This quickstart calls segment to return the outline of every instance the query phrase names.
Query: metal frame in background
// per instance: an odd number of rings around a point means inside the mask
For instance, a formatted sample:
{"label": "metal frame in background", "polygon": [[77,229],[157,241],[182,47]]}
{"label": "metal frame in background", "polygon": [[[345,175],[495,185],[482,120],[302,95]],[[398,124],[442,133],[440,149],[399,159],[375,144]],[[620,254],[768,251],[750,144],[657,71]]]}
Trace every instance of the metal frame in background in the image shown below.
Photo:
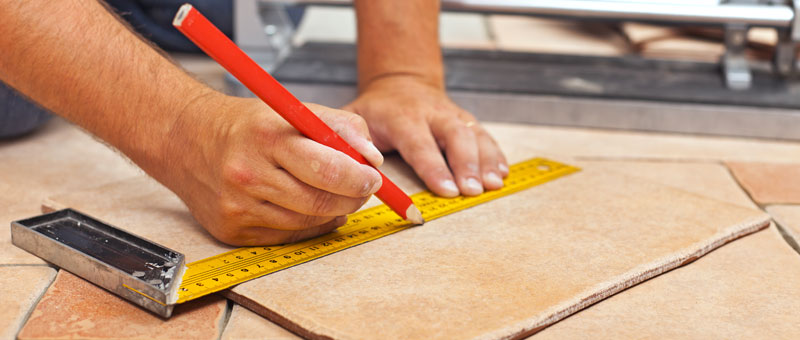
{"label": "metal frame in background", "polygon": [[[797,71],[796,48],[800,27],[792,1],[736,0],[713,6],[705,4],[676,6],[652,0],[442,0],[443,9],[454,11],[515,14],[611,21],[618,20],[725,27],[727,51],[718,65],[672,61],[655,61],[629,56],[617,58],[576,56],[565,63],[551,63],[545,55],[477,51],[471,56],[467,53],[444,53],[448,65],[448,88],[453,98],[482,119],[526,123],[730,135],[766,138],[800,139],[800,104],[793,100],[800,84],[791,80]],[[342,60],[341,49],[327,50],[312,61],[302,47],[283,56],[288,57],[281,67],[269,69],[278,79],[302,93],[301,98],[335,106],[355,96],[355,77],[348,65],[354,62],[349,56]],[[263,7],[289,4],[350,5],[348,0],[235,0],[235,41],[260,62],[259,55],[269,44],[263,23],[257,14]],[[743,54],[749,28],[755,26],[776,28],[780,38],[773,63],[749,64]],[[603,68],[612,63],[614,70],[637,70],[644,74],[640,77],[630,72],[618,77],[597,75],[576,69],[575,60]],[[528,85],[521,83],[519,75],[544,66],[561,78],[553,80],[531,79]],[[512,81],[479,78],[493,76],[466,66],[479,60],[483,69],[502,69],[518,76]],[[566,80],[580,80],[584,83],[604,85],[602,91],[592,93],[591,89]],[[656,80],[657,86],[643,85],[643,79],[664,79],[677,80],[669,84]],[[244,94],[233,79],[228,79],[233,93]],[[685,91],[687,86],[706,93],[697,96]],[[320,52],[319,46],[311,46],[311,51]],[[644,87],[641,92],[635,88],[636,83]],[[498,106],[487,107],[490,102]]]}

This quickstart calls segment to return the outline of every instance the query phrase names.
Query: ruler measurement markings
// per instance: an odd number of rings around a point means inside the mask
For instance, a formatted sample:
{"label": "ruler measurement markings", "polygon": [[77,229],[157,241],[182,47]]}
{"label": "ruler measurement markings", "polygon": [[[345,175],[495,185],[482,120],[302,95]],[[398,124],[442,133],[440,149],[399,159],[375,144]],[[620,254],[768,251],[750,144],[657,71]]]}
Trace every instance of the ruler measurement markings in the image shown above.
{"label": "ruler measurement markings", "polygon": [[[295,244],[266,247],[252,247],[235,249],[225,253],[189,264],[189,268],[180,288],[178,303],[231,287],[254,278],[272,273],[352,247],[413,227],[385,206],[381,205],[352,214],[349,221],[334,233]],[[474,197],[443,198],[426,191],[410,196],[421,211],[426,220],[431,220],[505,196],[577,171],[578,168],[538,158],[510,166],[511,173],[502,189],[488,192]]]}
{"label": "ruler measurement markings", "polygon": [[[372,228],[383,229],[378,226],[367,226],[350,231],[345,233],[333,235],[327,239],[309,245],[301,244],[294,248],[281,253],[264,253],[246,258],[206,271],[190,275],[182,284],[188,285],[227,273],[249,267],[253,265],[276,259],[280,259],[286,256],[293,258],[304,255],[306,257],[310,256],[307,249],[311,247],[319,247],[313,253],[323,253],[329,250],[341,248],[343,249],[347,247],[334,247],[338,244],[345,245],[358,241],[358,237],[364,238],[368,234],[375,234],[376,238],[384,234],[382,233],[377,233]],[[352,241],[345,244],[333,240],[342,238],[345,241]],[[296,255],[297,251],[303,251],[303,254]],[[324,243],[330,243],[330,246],[323,246]],[[243,252],[250,249],[242,249]]]}

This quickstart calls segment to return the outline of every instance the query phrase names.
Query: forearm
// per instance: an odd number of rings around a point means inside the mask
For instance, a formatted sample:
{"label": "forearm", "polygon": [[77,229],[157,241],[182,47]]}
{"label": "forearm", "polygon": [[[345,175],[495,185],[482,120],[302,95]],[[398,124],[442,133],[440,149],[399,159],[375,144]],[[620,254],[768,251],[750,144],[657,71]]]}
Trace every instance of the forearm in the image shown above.
{"label": "forearm", "polygon": [[401,75],[413,77],[438,88],[444,89],[442,59],[438,36],[439,0],[405,0],[401,1],[383,0],[356,0],[355,5],[358,21],[358,60],[359,86],[362,90],[373,81],[389,76]]}
{"label": "forearm", "polygon": [[185,73],[130,31],[99,3],[93,0],[30,1],[0,0],[0,79],[54,112],[83,127],[120,150],[140,166],[159,162],[170,132],[182,110],[196,98],[213,92]]}

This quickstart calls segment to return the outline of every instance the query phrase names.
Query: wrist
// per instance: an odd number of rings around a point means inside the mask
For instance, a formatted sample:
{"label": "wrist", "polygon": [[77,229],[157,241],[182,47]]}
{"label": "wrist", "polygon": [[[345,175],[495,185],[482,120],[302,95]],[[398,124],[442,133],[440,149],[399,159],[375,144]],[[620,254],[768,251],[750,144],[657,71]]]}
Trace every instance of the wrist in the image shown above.
{"label": "wrist", "polygon": [[162,126],[155,129],[156,133],[150,136],[151,143],[139,160],[134,159],[146,172],[163,183],[170,182],[169,177],[175,175],[181,176],[186,173],[190,173],[193,167],[209,165],[201,163],[203,159],[209,159],[204,150],[203,145],[208,144],[214,145],[215,133],[224,130],[220,125],[224,120],[222,109],[228,106],[230,102],[229,96],[208,88],[203,88],[173,106],[172,114],[166,114],[167,119],[158,123]]}
{"label": "wrist", "polygon": [[424,75],[415,73],[405,73],[398,72],[396,73],[385,73],[374,76],[364,81],[359,83],[359,92],[364,93],[384,89],[402,89],[410,86],[417,87],[421,86],[429,89],[445,92],[445,85],[442,77],[432,77],[428,75]]}

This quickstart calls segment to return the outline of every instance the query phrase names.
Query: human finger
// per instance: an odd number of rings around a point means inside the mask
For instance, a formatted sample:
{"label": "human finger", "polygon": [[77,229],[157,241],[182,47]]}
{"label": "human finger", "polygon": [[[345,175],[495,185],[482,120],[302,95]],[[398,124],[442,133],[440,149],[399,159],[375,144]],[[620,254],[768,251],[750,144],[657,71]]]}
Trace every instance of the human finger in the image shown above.
{"label": "human finger", "polygon": [[303,182],[316,188],[336,194],[351,197],[368,197],[377,191],[382,183],[380,175],[376,169],[368,165],[361,164],[345,154],[301,136],[281,140],[282,144],[273,151],[273,159],[278,165]]}
{"label": "human finger", "polygon": [[481,181],[480,170],[478,146],[475,134],[471,128],[471,125],[476,123],[472,120],[465,122],[459,119],[450,119],[440,122],[434,122],[431,127],[435,138],[440,141],[444,141],[444,145],[448,163],[454,174],[459,187],[462,194],[470,196],[480,195],[484,189]]}
{"label": "human finger", "polygon": [[[438,195],[445,197],[453,197],[458,196],[460,192],[438,146],[433,136],[427,123],[409,121],[404,125],[401,131],[398,127],[393,133],[393,144],[403,158],[415,171],[420,177],[429,189]],[[407,133],[414,130],[413,134]]]}
{"label": "human finger", "polygon": [[267,244],[275,244],[292,243],[316,237],[333,231],[346,223],[347,219],[345,216],[340,216],[326,223],[311,228],[300,230],[279,230],[257,226],[243,228],[236,237],[227,243],[237,246],[255,246]]}
{"label": "human finger", "polygon": [[506,177],[508,172],[506,167],[506,172],[500,171],[501,165],[505,165],[505,158],[493,138],[480,126],[477,125],[472,128],[476,135],[479,152],[479,157],[481,176],[484,188],[488,190],[496,190],[503,187],[503,182],[502,178]]}
{"label": "human finger", "polygon": [[[231,183],[241,188],[250,196],[302,214],[318,216],[334,216],[345,215],[356,211],[365,203],[368,197],[360,197],[356,198],[336,194],[310,186],[295,177],[284,169],[273,169],[267,172],[260,174],[249,173],[247,178],[253,178],[245,182]],[[227,177],[238,180],[246,176],[233,174]]]}

